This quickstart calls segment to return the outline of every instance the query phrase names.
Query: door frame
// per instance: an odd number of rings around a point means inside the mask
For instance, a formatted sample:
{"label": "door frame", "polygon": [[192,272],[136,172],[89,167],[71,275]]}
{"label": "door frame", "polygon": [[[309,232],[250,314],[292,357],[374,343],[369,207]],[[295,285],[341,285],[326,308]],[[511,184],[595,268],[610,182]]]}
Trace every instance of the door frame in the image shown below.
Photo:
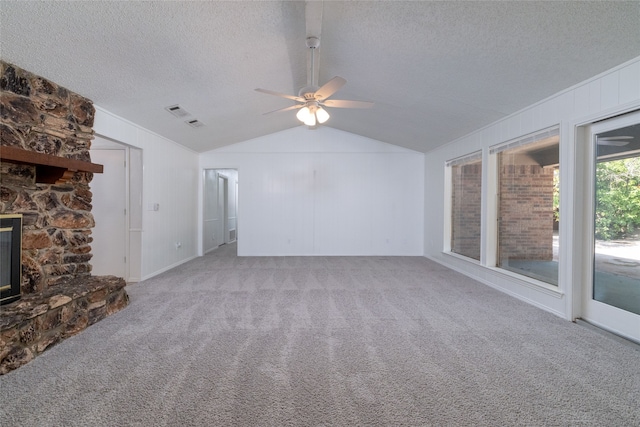
{"label": "door frame", "polygon": [[[200,169],[201,175],[200,187],[199,232],[199,256],[203,256],[223,244],[231,243],[237,241],[237,236],[239,224],[238,195],[238,177],[240,172],[238,167],[203,167]],[[215,172],[215,176],[212,181],[215,182],[216,190],[216,205],[219,210],[221,225],[218,229],[221,229],[223,235],[216,246],[208,248],[205,242],[209,239],[207,224],[208,221],[206,213],[209,193],[211,189],[207,187],[207,171]],[[231,226],[230,222],[234,223],[236,237],[233,241],[230,237]],[[233,203],[235,209],[233,213],[234,217],[230,217],[230,203]],[[221,207],[218,199],[218,195],[221,191],[223,196],[223,201]],[[229,186],[234,185],[233,191]],[[235,170],[235,174],[230,172]],[[224,185],[219,185],[221,181]],[[229,199],[232,195],[234,199]]]}
{"label": "door frame", "polygon": [[[209,225],[215,224],[216,218],[210,218],[207,214],[211,215],[213,213],[208,210],[207,206],[209,206],[211,201],[215,201],[215,207],[216,211],[215,216],[218,217],[219,193],[219,174],[217,170],[212,168],[206,168],[202,170],[202,207],[201,211],[202,219],[200,223],[202,228],[201,229],[200,235],[202,243],[201,246],[201,255],[207,254],[221,245],[215,241],[215,237],[217,232],[217,224],[213,230],[209,229]],[[215,244],[210,247],[207,246],[206,242],[209,238],[213,238]],[[209,181],[208,172],[211,172],[213,175]],[[212,195],[215,191],[215,197]]]}
{"label": "door frame", "polygon": [[640,111],[635,111],[585,126],[582,133],[582,138],[584,154],[581,159],[585,162],[582,176],[583,190],[583,230],[582,234],[584,244],[581,258],[583,268],[582,275],[583,279],[580,284],[580,318],[601,328],[640,343],[640,315],[635,314],[593,299],[595,242],[595,226],[594,222],[595,208],[595,190],[596,146],[595,135],[635,124],[640,122]]}
{"label": "door frame", "polygon": [[225,175],[220,174],[222,175],[218,175],[223,179],[223,205],[222,209],[223,211],[222,215],[223,227],[223,243],[227,245],[230,241],[229,234],[229,178]]}
{"label": "door frame", "polygon": [[[92,229],[92,267],[99,270],[91,274],[106,274],[120,276],[128,282],[129,276],[128,268],[129,254],[129,240],[127,223],[129,223],[128,183],[129,179],[127,170],[128,148],[114,144],[112,147],[91,148],[90,153],[92,160],[101,163],[101,159],[105,161],[105,169],[99,179],[105,178],[103,186],[108,187],[105,194],[106,198],[110,203],[103,204],[105,214],[103,218],[105,222],[112,220],[111,216],[118,215],[117,226],[110,230],[100,227],[102,233],[97,233]],[[92,204],[95,205],[98,200],[102,200],[101,195],[94,186],[95,175],[90,184],[92,195]],[[95,261],[102,255],[107,258],[120,253],[117,257],[119,261],[108,262],[108,265],[102,266]],[[112,209],[118,207],[124,209],[112,213],[107,209]],[[107,157],[107,152],[110,157],[113,153],[117,153],[116,158]],[[108,173],[108,166],[113,164],[113,169]],[[113,236],[118,236],[117,243],[112,240]],[[102,237],[104,241],[96,241],[96,237]],[[119,183],[118,188],[113,187],[115,183]],[[94,220],[97,213],[93,211]],[[95,249],[99,249],[97,255]],[[94,159],[94,155],[99,158]],[[116,193],[112,194],[114,189]]]}
{"label": "door frame", "polygon": [[[109,145],[116,149],[121,149],[125,150],[125,207],[126,211],[125,218],[125,255],[126,259],[125,268],[125,276],[124,278],[127,283],[133,283],[141,281],[142,263],[142,235],[143,231],[142,204],[143,178],[142,170],[144,163],[143,156],[144,154],[142,149],[105,136],[100,134],[95,134],[95,138],[89,151],[90,154],[92,149],[97,150],[106,149]],[[139,164],[140,170],[134,173],[132,169],[134,165],[132,153],[133,149],[137,151],[139,155],[136,155],[139,160]],[[133,206],[132,197],[137,197],[136,203],[140,206]],[[139,194],[133,195],[132,189],[135,185]],[[133,220],[132,215],[134,210],[139,217]],[[101,140],[105,145],[101,146],[99,142]],[[97,197],[94,193],[93,197]]]}

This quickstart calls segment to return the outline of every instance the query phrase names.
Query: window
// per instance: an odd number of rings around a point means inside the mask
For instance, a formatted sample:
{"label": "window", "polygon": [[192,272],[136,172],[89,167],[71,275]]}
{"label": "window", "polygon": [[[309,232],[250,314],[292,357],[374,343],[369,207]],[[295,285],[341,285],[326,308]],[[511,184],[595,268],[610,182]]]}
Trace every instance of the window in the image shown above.
{"label": "window", "polygon": [[450,251],[480,261],[481,235],[481,192],[482,172],[481,155],[478,153],[458,160],[451,161],[447,163],[451,170],[451,230]]}
{"label": "window", "polygon": [[497,203],[498,228],[497,266],[501,268],[557,286],[558,282],[558,220],[560,213],[558,204],[559,196],[559,133],[556,127],[492,148],[490,152],[497,155],[498,198]]}

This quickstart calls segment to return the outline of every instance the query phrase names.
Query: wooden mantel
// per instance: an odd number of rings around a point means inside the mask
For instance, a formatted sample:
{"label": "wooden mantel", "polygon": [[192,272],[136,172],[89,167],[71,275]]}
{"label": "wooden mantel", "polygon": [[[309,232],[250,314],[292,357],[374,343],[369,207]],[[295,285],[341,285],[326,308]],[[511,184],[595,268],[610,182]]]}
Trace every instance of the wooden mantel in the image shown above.
{"label": "wooden mantel", "polygon": [[31,165],[36,166],[36,183],[42,183],[53,184],[66,182],[76,172],[80,172],[103,173],[103,165],[41,153],[30,151],[15,147],[5,146],[0,146],[0,160],[13,163]]}

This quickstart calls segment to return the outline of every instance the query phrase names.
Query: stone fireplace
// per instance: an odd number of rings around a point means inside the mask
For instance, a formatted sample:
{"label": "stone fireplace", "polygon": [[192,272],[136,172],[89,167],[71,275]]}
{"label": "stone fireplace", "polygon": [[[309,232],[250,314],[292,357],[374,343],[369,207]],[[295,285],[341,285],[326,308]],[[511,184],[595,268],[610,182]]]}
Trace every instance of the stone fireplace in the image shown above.
{"label": "stone fireplace", "polygon": [[91,163],[89,150],[93,136],[94,107],[91,101],[45,79],[0,60],[0,136],[0,213],[7,217],[22,216],[22,231],[20,286],[21,298],[0,307],[0,375],[20,366],[59,341],[80,331],[93,323],[125,307],[128,302],[124,279],[112,276],[91,276],[91,229],[94,225],[90,184],[94,173],[102,172],[102,166]]}

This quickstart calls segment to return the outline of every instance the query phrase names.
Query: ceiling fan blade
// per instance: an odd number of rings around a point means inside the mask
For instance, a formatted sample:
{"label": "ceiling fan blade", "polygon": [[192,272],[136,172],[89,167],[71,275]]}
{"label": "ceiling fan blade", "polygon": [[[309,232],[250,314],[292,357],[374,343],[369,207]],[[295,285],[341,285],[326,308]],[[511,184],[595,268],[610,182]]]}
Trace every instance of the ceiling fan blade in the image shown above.
{"label": "ceiling fan blade", "polygon": [[599,139],[598,144],[598,145],[613,146],[620,147],[625,146],[629,144],[629,141],[619,140],[608,140],[600,141]]}
{"label": "ceiling fan blade", "polygon": [[305,105],[303,104],[299,104],[283,108],[268,112],[262,114],[265,115],[273,113],[288,111],[301,108]]}
{"label": "ceiling fan blade", "polygon": [[621,136],[601,137],[597,136],[597,144],[602,145],[615,146],[620,147],[628,145],[634,138],[633,136]]}
{"label": "ceiling fan blade", "polygon": [[321,101],[331,96],[343,86],[347,82],[344,78],[337,76],[330,80],[317,90],[314,94],[314,96],[316,99]]}
{"label": "ceiling fan blade", "polygon": [[374,102],[362,101],[340,100],[326,100],[321,103],[327,107],[340,108],[370,108],[374,106]]}
{"label": "ceiling fan blade", "polygon": [[625,140],[631,140],[635,138],[632,136],[616,136],[602,137],[598,136],[598,140],[601,141],[606,141]]}
{"label": "ceiling fan blade", "polygon": [[293,100],[300,102],[305,102],[305,99],[300,97],[296,96],[289,95],[277,92],[259,88],[254,89],[259,92],[267,94],[281,97]]}

